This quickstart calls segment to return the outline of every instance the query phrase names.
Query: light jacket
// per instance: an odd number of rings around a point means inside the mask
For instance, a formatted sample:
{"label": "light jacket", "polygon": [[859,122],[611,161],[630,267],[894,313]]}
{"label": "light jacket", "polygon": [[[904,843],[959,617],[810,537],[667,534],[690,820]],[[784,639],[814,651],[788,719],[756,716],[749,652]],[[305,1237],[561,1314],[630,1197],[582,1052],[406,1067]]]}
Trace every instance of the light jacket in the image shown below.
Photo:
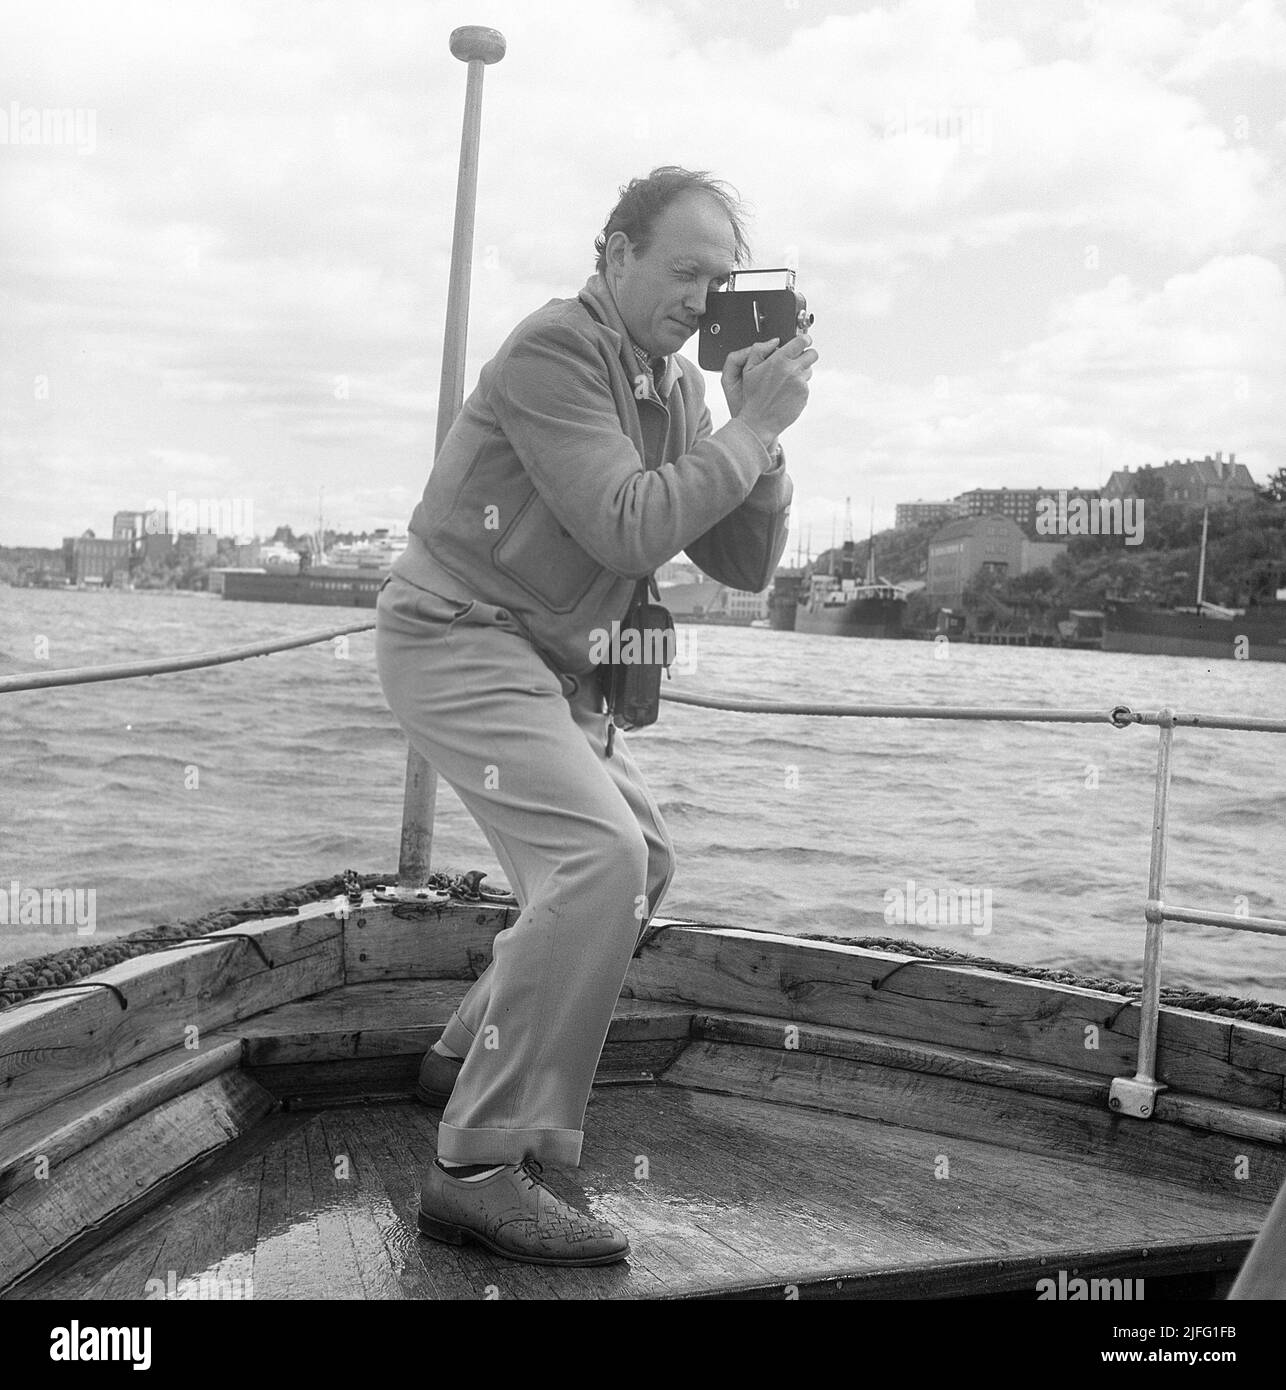
{"label": "light jacket", "polygon": [[576,674],[592,668],[593,637],[624,616],[636,582],[683,550],[704,573],[730,587],[752,591],[766,588],[786,545],[791,485],[780,450],[771,458],[754,432],[735,418],[712,434],[700,368],[676,354],[668,358],[659,388],[641,368],[605,281],[596,273],[575,299],[553,300],[518,324],[486,367],[443,443],[409,526],[408,550],[394,565],[395,574],[449,598],[481,599],[508,611],[553,670]]}

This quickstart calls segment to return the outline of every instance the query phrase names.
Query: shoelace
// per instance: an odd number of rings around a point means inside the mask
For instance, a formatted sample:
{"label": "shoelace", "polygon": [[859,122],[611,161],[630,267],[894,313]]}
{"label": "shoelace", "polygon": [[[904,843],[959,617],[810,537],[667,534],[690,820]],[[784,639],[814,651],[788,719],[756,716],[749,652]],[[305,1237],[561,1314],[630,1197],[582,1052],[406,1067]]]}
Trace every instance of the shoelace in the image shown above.
{"label": "shoelace", "polygon": [[519,1167],[520,1172],[528,1179],[529,1185],[533,1190],[538,1186],[544,1186],[539,1177],[543,1172],[543,1167],[539,1161],[529,1156],[523,1160]]}

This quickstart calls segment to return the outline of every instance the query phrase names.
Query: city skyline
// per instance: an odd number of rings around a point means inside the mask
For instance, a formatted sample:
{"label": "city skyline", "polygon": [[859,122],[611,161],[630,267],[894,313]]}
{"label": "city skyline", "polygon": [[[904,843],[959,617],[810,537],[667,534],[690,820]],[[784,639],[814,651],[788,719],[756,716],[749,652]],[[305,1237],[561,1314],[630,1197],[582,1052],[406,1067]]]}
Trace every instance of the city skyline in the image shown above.
{"label": "city skyline", "polygon": [[[807,533],[824,537],[850,494],[886,528],[899,501],[987,486],[1101,488],[1114,471],[1224,447],[1263,481],[1286,459],[1279,383],[1286,371],[1286,288],[1278,261],[1286,225],[1286,94],[1286,21],[1267,0],[1162,0],[1125,7],[1067,0],[1032,7],[954,0],[871,3],[572,0],[547,7],[497,0],[486,20],[507,34],[509,53],[486,77],[466,388],[517,321],[550,298],[573,295],[592,269],[592,242],[623,181],[659,163],[684,163],[730,179],[750,204],[754,265],[795,265],[821,355],[808,410],[783,439],[795,489],[788,554]],[[142,0],[108,10],[66,0],[14,13],[0,65],[0,194],[9,213],[3,283],[9,309],[0,343],[0,544],[54,547],[132,496],[246,497],[298,529],[311,529],[318,487],[345,529],[404,528],[427,477],[433,437],[465,70],[446,50],[449,30],[478,17],[448,0],[354,12],[330,5],[228,3],[190,13]],[[715,427],[727,416],[716,376],[705,376]]]}
{"label": "city skyline", "polygon": [[[178,497],[173,491],[164,499],[151,498],[143,507],[115,508],[110,529],[113,536],[121,535],[121,518],[131,518],[134,534],[207,535],[245,545],[252,543],[269,544],[280,531],[287,530],[298,540],[318,535],[367,537],[380,533],[405,536],[405,525],[347,526],[324,516],[321,496],[318,500],[318,513],[312,524],[298,526],[286,519],[259,530],[253,524],[253,498]],[[986,514],[997,495],[1011,494],[1006,504],[994,508],[1020,517],[1033,513],[1038,496],[1056,498],[1061,494],[1096,496],[1105,489],[1075,486],[1016,488],[1003,484],[993,488],[971,487],[945,499],[903,499],[896,503],[894,521],[877,529],[899,529],[914,522],[913,513],[921,512],[919,519]],[[1225,502],[1235,495],[1249,496],[1249,484],[1258,492],[1259,485],[1231,451],[1225,463],[1222,450],[1202,459],[1184,458],[1143,465],[1141,471],[1155,470],[1164,477],[1176,470],[1188,474],[1206,464],[1231,481],[1235,472],[1245,478],[1224,497]],[[1107,490],[1119,497],[1131,471],[1127,468],[1107,479]],[[97,537],[99,529],[92,524],[64,536],[60,545],[90,533]],[[852,498],[845,498],[843,522],[837,514],[830,517],[833,531],[848,522]],[[805,538],[802,532],[795,537],[794,549],[798,551]],[[1185,489],[1174,497],[1192,503]],[[27,542],[10,542],[11,548],[23,548]],[[783,563],[788,563],[791,549],[783,554]],[[1167,495],[1175,490],[1166,484]],[[61,547],[26,547],[56,549]]]}

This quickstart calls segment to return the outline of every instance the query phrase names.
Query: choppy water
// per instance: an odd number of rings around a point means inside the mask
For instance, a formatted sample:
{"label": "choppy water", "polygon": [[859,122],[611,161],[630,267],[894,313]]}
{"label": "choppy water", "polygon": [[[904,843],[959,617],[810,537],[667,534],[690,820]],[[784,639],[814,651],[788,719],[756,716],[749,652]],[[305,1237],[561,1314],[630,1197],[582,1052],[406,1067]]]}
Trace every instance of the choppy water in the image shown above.
{"label": "choppy water", "polygon": [[[1141,960],[1157,735],[1155,729],[748,716],[666,705],[659,725],[630,739],[679,847],[681,862],[663,913],[782,931],[892,935],[1013,961],[1137,979]],[[201,672],[0,696],[0,885],[95,889],[97,932],[110,935],[188,916],[352,867],[366,873],[396,866],[405,744],[383,702],[373,664],[373,634],[350,637],[346,659],[328,645]],[[840,639],[745,629],[685,629],[694,665],[674,688],[740,697],[1108,708],[1117,703],[1286,717],[1286,668],[1276,665],[955,644],[941,661],[929,643]],[[1168,901],[1286,917],[1286,735],[1178,730],[1175,747]],[[152,595],[0,589],[0,673],[137,659],[228,646],[374,616],[356,611]],[[1166,980],[1266,999],[1286,1000],[1286,940],[1177,926],[1167,930]],[[963,887],[990,894],[992,927],[885,925],[886,894],[910,880],[919,888]],[[487,843],[448,787],[439,794],[434,864],[500,874]],[[0,961],[78,943],[72,928],[51,933],[0,925]]]}

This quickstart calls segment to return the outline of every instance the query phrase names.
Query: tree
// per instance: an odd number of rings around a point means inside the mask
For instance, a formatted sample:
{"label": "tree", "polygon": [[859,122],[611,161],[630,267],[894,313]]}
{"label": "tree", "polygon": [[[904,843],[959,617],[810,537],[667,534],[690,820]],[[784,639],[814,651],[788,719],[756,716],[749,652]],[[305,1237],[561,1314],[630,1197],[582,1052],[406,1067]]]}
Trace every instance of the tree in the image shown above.
{"label": "tree", "polygon": [[1270,477],[1265,487],[1261,490],[1260,495],[1267,501],[1278,503],[1286,502],[1286,467],[1280,467]]}
{"label": "tree", "polygon": [[1150,465],[1145,465],[1133,474],[1132,489],[1133,495],[1150,503],[1159,504],[1165,502],[1165,484],[1163,471]]}

